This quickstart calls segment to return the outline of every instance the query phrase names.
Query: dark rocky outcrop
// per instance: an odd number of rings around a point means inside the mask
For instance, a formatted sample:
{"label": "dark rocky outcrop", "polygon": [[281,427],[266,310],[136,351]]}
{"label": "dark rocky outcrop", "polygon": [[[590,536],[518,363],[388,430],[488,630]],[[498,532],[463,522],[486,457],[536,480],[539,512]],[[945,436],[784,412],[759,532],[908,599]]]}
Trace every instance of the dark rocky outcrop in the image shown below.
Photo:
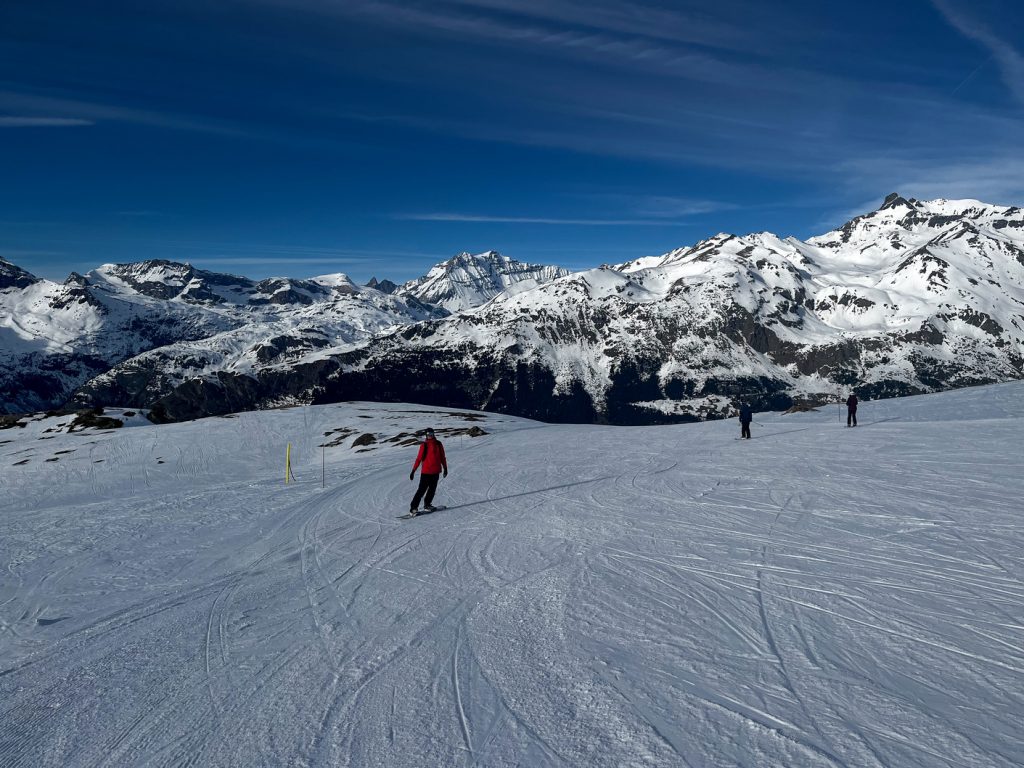
{"label": "dark rocky outcrop", "polygon": [[376,277],[372,277],[365,285],[370,288],[372,288],[389,295],[394,293],[399,287],[397,284],[387,279],[378,281]]}
{"label": "dark rocky outcrop", "polygon": [[39,279],[27,271],[0,257],[0,290],[12,288],[22,289],[39,282]]}

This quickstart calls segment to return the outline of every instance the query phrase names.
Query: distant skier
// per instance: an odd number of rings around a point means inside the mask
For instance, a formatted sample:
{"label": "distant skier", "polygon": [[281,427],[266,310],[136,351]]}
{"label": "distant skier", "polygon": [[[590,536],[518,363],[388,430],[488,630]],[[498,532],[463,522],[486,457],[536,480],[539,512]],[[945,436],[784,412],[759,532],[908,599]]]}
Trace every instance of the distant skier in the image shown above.
{"label": "distant skier", "polygon": [[856,395],[851,393],[846,402],[848,411],[847,420],[847,427],[857,427],[857,411],[858,399]]}
{"label": "distant skier", "polygon": [[750,425],[752,421],[752,412],[748,403],[745,402],[741,404],[739,411],[739,418],[741,425],[741,439],[751,439]]}
{"label": "distant skier", "polygon": [[425,432],[425,440],[420,446],[414,465],[410,474],[410,480],[414,480],[416,469],[422,465],[420,481],[418,488],[410,506],[410,515],[414,516],[418,514],[418,509],[421,499],[424,501],[424,510],[433,512],[435,508],[432,504],[441,471],[446,478],[448,471],[445,453],[442,443],[436,439],[434,430],[428,428]]}

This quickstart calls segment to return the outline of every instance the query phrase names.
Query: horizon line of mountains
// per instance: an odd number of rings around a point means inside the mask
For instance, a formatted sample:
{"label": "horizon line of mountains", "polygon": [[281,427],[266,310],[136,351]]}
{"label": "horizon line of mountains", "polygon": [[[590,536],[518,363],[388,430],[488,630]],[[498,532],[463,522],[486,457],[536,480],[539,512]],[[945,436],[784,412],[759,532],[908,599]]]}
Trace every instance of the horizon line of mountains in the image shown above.
{"label": "horizon line of mountains", "polygon": [[105,265],[84,275],[73,273],[62,283],[40,279],[0,257],[0,414],[69,407],[119,406],[146,409],[161,422],[292,404],[357,400],[400,401],[503,412],[547,421],[640,424],[723,417],[743,399],[758,409],[783,409],[797,401],[826,402],[852,390],[867,398],[912,394],[1024,378],[1024,211],[972,200],[914,200],[891,194],[880,207],[806,242],[763,232],[740,236],[721,234],[665,254],[572,273],[558,266],[526,264],[496,253],[461,253],[404,285],[374,278],[362,286],[340,273],[307,279],[275,278],[256,281],[164,260]]}

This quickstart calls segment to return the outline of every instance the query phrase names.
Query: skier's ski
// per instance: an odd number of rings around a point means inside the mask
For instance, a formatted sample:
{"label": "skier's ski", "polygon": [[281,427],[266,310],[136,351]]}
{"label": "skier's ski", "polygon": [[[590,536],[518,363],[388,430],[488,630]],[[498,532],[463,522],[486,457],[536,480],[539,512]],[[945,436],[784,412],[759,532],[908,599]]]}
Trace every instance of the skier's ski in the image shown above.
{"label": "skier's ski", "polygon": [[414,517],[421,517],[425,515],[431,514],[433,512],[442,511],[448,508],[445,506],[437,506],[431,509],[426,509],[419,512],[415,515],[409,514],[399,516],[395,519],[410,519]]}

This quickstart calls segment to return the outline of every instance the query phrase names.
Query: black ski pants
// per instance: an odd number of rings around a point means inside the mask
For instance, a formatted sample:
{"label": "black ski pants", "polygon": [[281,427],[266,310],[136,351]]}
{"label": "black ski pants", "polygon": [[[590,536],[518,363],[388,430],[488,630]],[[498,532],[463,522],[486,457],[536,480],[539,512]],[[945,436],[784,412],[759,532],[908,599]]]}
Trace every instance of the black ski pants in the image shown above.
{"label": "black ski pants", "polygon": [[847,426],[857,426],[857,419],[856,415],[857,411],[855,407],[851,409],[848,409]]}
{"label": "black ski pants", "polygon": [[747,439],[751,438],[750,425],[751,422],[745,421],[741,423],[741,438]]}
{"label": "black ski pants", "polygon": [[419,486],[413,499],[410,506],[411,509],[418,509],[421,499],[423,499],[425,508],[431,506],[436,490],[440,475],[434,474],[421,473]]}

